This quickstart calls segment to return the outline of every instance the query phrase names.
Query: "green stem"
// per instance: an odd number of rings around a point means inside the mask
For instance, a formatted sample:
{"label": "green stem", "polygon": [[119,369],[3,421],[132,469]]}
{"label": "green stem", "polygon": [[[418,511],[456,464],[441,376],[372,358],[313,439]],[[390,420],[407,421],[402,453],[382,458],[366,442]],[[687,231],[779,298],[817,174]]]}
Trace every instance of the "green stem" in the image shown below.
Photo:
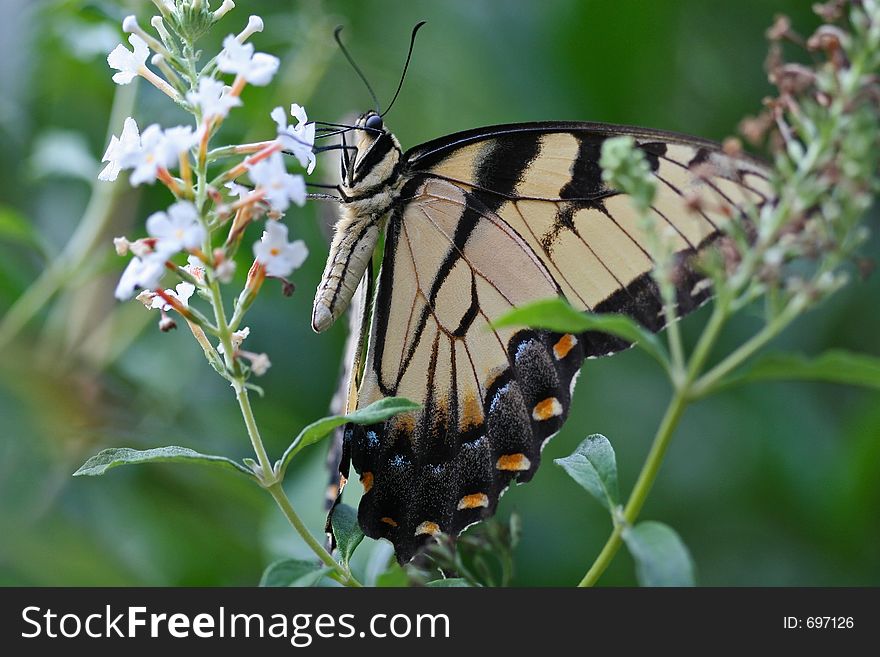
{"label": "green stem", "polygon": [[789,303],[778,315],[758,332],[715,366],[694,382],[690,389],[690,398],[694,400],[707,396],[721,380],[785,329],[803,310],[805,305],[801,296],[796,296]]}
{"label": "green stem", "polygon": [[625,528],[634,524],[655,481],[670,441],[688,403],[686,389],[678,389],[674,394],[656,434],[648,455],[625,507],[621,519],[615,520],[614,529],[602,550],[578,586],[583,587],[593,586],[610,564],[622,544],[622,533]]}
{"label": "green stem", "polygon": [[[311,534],[294,509],[283,488],[282,481],[277,478],[262,440],[253,412],[243,377],[237,376],[232,378],[232,382],[247,431],[262,472],[257,473],[262,485],[271,495],[291,525],[320,560],[334,571],[334,578],[347,586],[360,587],[361,585],[352,574],[336,561],[332,556]],[[224,352],[231,354],[231,344],[227,346],[224,341]],[[229,331],[223,322],[222,332],[229,336]],[[227,367],[231,358],[227,356]],[[216,282],[212,287],[216,289]]]}
{"label": "green stem", "polygon": [[261,472],[257,473],[262,485],[272,496],[291,525],[320,560],[334,571],[334,578],[347,586],[356,587],[362,586],[351,573],[338,563],[332,556],[311,534],[294,509],[283,488],[282,483],[277,477],[264,445],[253,413],[244,379],[240,372],[240,368],[234,356],[230,328],[226,321],[219,285],[215,279],[209,286],[221,341],[224,348],[224,359],[246,427],[248,435],[259,463]]}
{"label": "green stem", "polygon": [[330,554],[311,534],[308,529],[293,508],[291,503],[284,490],[281,481],[276,481],[266,488],[272,496],[283,513],[290,523],[312,550],[326,566],[332,569],[337,580],[349,587],[362,587],[361,583],[349,572],[333,558]]}
{"label": "green stem", "polygon": [[[677,320],[677,310],[675,298],[675,290],[666,282],[661,287],[661,292],[664,310],[664,314],[667,324],[667,338],[671,359],[671,369],[670,373],[673,383],[677,387],[682,383],[685,376],[685,367],[684,350],[680,331]],[[663,280],[668,280],[664,275]]]}
{"label": "green stem", "polygon": [[273,468],[262,440],[251,406],[247,389],[244,384],[243,378],[234,378],[233,385],[235,392],[248,434],[261,469],[260,480],[270,485],[275,483]]}
{"label": "green stem", "polygon": [[615,517],[613,530],[602,550],[581,581],[578,586],[585,587],[594,585],[610,564],[622,544],[622,534],[625,528],[635,523],[657,476],[670,441],[689,402],[694,399],[693,390],[694,383],[714,347],[728,317],[730,305],[727,296],[719,295],[713,309],[713,313],[692,354],[683,380],[674,382],[674,393],[666,410],[639,475],[620,518]]}

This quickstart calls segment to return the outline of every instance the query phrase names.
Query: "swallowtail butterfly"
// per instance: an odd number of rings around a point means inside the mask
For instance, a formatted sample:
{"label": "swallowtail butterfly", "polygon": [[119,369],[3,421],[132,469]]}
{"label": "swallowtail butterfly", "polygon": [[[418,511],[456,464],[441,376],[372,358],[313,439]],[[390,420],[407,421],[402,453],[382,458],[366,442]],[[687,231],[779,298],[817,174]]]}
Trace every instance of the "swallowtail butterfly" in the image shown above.
{"label": "swallowtail butterfly", "polygon": [[[665,324],[647,237],[628,196],[604,183],[599,161],[603,140],[625,134],[633,138],[646,157],[658,187],[651,212],[673,234],[677,253],[677,309],[680,316],[699,306],[712,293],[695,259],[720,236],[723,223],[743,216],[743,205],[767,203],[771,193],[766,165],[746,155],[726,155],[718,144],[686,135],[637,127],[560,121],[491,126],[452,134],[404,151],[377,111],[367,111],[356,122],[341,157],[341,212],[313,309],[312,329],[323,332],[345,311],[359,286],[364,303],[362,329],[352,348],[345,407],[348,412],[389,396],[405,396],[423,407],[373,426],[345,426],[337,493],[341,492],[352,464],[365,489],[357,515],[365,535],[392,541],[399,561],[407,561],[437,532],[455,535],[472,523],[491,517],[510,482],[529,482],[540,464],[542,446],[561,428],[570,410],[574,382],[585,358],[609,355],[630,345],[601,333],[560,334],[544,330],[492,329],[492,321],[520,304],[560,296],[582,311],[626,314],[654,332]],[[381,265],[373,293],[371,260],[384,231]]]}

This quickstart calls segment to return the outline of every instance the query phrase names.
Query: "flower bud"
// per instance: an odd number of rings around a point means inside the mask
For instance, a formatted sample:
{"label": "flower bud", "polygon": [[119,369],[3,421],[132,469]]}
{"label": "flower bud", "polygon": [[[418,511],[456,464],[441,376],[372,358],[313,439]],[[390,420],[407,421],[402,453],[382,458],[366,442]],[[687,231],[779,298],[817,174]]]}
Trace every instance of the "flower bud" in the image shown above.
{"label": "flower bud", "polygon": [[224,0],[221,6],[213,13],[213,17],[214,21],[218,20],[235,7],[235,3],[231,0]]}
{"label": "flower bud", "polygon": [[236,37],[239,43],[243,43],[251,36],[255,33],[263,31],[264,25],[262,18],[252,14],[249,18],[248,23],[244,30]]}

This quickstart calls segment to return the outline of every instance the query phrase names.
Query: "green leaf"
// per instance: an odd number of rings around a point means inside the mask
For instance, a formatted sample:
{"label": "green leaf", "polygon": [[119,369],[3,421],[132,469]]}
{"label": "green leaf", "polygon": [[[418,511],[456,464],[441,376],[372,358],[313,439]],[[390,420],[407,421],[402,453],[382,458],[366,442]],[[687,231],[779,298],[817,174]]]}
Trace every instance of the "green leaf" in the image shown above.
{"label": "green leaf", "polygon": [[562,467],[571,477],[610,511],[619,505],[618,480],[615,454],[613,448],[607,438],[600,434],[595,434],[586,438],[571,455],[553,461],[558,465]]}
{"label": "green leaf", "polygon": [[295,559],[281,559],[270,564],[264,571],[259,584],[260,587],[308,587],[315,586],[322,577],[332,570],[328,567],[320,567],[315,562]]}
{"label": "green leaf", "polygon": [[339,504],[334,508],[331,518],[332,530],[337,542],[339,554],[343,564],[347,567],[354,552],[363,539],[364,535],[358,523],[357,510],[345,504]]}
{"label": "green leaf", "polygon": [[388,419],[400,413],[419,409],[420,405],[402,397],[391,397],[381,399],[364,408],[343,416],[331,416],[320,419],[305,427],[289,446],[275,466],[278,478],[282,480],[288,464],[300,450],[323,439],[337,427],[350,422],[358,424],[374,424]]}
{"label": "green leaf", "polygon": [[37,232],[34,230],[33,223],[12,207],[4,205],[0,205],[0,240],[21,243],[31,246],[39,246],[40,242]]}
{"label": "green leaf", "polygon": [[718,388],[724,388],[749,382],[777,380],[812,380],[861,386],[874,389],[880,389],[880,358],[866,354],[853,353],[843,350],[832,350],[812,358],[797,354],[769,354],[757,360],[748,368],[718,383]]}
{"label": "green leaf", "polygon": [[465,578],[446,578],[430,581],[425,584],[426,587],[439,588],[470,587],[473,587]]}
{"label": "green leaf", "polygon": [[124,465],[159,462],[188,462],[220,467],[254,479],[254,473],[238,463],[225,457],[201,454],[185,447],[173,446],[168,446],[145,450],[136,450],[128,448],[114,448],[106,449],[88,459],[72,476],[98,476],[113,468]]}
{"label": "green leaf", "polygon": [[525,326],[550,330],[559,333],[582,333],[588,331],[596,331],[609,334],[635,344],[666,368],[668,364],[668,359],[662,346],[656,335],[652,333],[627,316],[618,314],[594,314],[581,312],[573,308],[561,297],[541,300],[515,308],[493,322],[491,327],[498,328],[517,326]]}
{"label": "green leaf", "polygon": [[405,570],[395,561],[388,567],[388,569],[376,578],[376,586],[386,588],[391,587],[396,588],[409,586],[409,578]]}
{"label": "green leaf", "polygon": [[640,586],[653,587],[695,586],[694,566],[689,552],[677,533],[667,525],[652,521],[646,521],[624,530],[621,535],[636,563],[636,573]]}

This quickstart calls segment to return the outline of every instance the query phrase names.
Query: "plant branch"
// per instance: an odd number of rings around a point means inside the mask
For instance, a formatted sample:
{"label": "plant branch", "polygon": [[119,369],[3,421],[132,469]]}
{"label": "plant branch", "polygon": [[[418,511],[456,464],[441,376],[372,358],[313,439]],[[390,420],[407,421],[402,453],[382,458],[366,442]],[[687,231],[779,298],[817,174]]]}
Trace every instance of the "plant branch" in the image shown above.
{"label": "plant branch", "polygon": [[290,523],[312,550],[324,564],[333,570],[334,578],[349,587],[362,587],[361,583],[348,571],[332,557],[330,553],[312,536],[308,529],[295,511],[289,499],[286,494],[280,481],[276,481],[266,488],[275,500],[278,506]]}
{"label": "plant branch", "polygon": [[655,481],[670,441],[688,403],[688,399],[685,389],[678,389],[674,394],[656,434],[650,450],[620,518],[615,518],[613,531],[599,555],[578,585],[580,587],[593,586],[610,564],[622,544],[622,533],[625,528],[634,524]]}

